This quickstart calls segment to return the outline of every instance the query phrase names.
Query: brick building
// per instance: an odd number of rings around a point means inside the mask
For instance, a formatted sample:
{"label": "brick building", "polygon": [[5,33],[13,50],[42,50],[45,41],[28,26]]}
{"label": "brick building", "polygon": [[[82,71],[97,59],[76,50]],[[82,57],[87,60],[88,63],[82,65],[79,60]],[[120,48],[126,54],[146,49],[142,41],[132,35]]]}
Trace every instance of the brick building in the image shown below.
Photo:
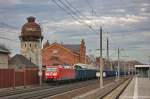
{"label": "brick building", "polygon": [[8,68],[8,63],[10,51],[4,46],[2,45],[0,45],[0,70],[2,68],[6,68],[4,69]]}
{"label": "brick building", "polygon": [[72,65],[78,63],[85,63],[86,61],[86,48],[84,40],[83,41],[82,39],[80,44],[60,44],[56,42],[52,44],[49,44],[48,40],[43,46],[42,52],[42,56],[43,66],[48,65]]}

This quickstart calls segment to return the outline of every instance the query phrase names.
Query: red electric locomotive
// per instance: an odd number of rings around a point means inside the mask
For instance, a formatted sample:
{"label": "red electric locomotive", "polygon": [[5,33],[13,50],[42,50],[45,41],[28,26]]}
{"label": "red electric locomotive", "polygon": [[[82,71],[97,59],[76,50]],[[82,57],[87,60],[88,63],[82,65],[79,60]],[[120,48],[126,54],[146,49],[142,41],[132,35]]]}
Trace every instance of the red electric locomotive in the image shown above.
{"label": "red electric locomotive", "polygon": [[67,68],[63,66],[59,66],[61,65],[57,66],[46,66],[45,76],[45,80],[48,81],[58,81],[71,80],[75,79],[75,70],[73,68],[69,67],[69,69],[67,66]]}

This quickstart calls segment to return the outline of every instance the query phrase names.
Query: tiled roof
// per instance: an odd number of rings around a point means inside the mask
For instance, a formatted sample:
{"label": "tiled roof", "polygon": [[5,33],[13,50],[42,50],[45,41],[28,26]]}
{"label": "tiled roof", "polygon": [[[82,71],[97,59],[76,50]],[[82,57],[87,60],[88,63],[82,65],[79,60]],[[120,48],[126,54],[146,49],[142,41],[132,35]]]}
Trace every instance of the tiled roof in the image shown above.
{"label": "tiled roof", "polygon": [[74,45],[68,44],[64,44],[63,46],[68,49],[76,53],[79,53],[80,51],[80,45],[76,44]]}
{"label": "tiled roof", "polygon": [[4,45],[0,45],[0,51],[1,53],[5,53],[9,54],[10,52]]}
{"label": "tiled roof", "polygon": [[9,63],[10,65],[14,65],[18,67],[19,68],[25,68],[23,67],[28,68],[38,68],[38,66],[37,66],[33,63],[27,59],[27,58],[22,55],[16,54],[18,55],[13,56],[10,60]]}

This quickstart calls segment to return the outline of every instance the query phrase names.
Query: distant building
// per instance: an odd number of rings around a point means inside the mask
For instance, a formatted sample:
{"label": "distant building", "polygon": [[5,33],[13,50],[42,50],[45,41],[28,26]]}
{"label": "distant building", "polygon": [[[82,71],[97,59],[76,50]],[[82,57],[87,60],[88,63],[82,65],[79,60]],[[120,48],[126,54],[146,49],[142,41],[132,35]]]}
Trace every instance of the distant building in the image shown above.
{"label": "distant building", "polygon": [[73,65],[77,63],[85,63],[86,61],[86,48],[84,40],[82,40],[80,44],[60,44],[56,42],[52,44],[49,44],[48,40],[43,46],[42,55],[43,66],[44,64],[44,66],[47,65]]}
{"label": "distant building", "polygon": [[135,69],[136,70],[132,69],[132,72],[133,70],[137,72],[139,77],[146,77],[150,78],[150,65],[135,65],[135,67],[134,65]]}
{"label": "distant building", "polygon": [[[110,70],[111,68],[111,66],[107,64],[108,61],[104,58],[103,57],[103,62],[104,66],[103,69],[106,70]],[[100,64],[100,57],[97,57],[96,60],[96,66],[98,66],[99,68]]]}
{"label": "distant building", "polygon": [[92,62],[89,56],[87,54],[86,56],[86,62],[84,63],[88,64],[92,64]]}
{"label": "distant building", "polygon": [[41,51],[42,43],[41,43],[43,38],[42,36],[41,29],[40,25],[35,22],[35,18],[31,16],[32,17],[28,17],[27,20],[28,22],[23,25],[20,38],[21,44],[21,55],[22,55],[32,62],[38,66],[42,64],[42,60]]}
{"label": "distant building", "polygon": [[8,63],[10,51],[4,46],[2,45],[0,45],[0,69],[3,69],[8,68]]}
{"label": "distant building", "polygon": [[9,68],[21,69],[26,68],[38,68],[38,66],[33,63],[27,59],[27,58],[22,55],[16,54],[18,55],[13,56],[9,61]]}

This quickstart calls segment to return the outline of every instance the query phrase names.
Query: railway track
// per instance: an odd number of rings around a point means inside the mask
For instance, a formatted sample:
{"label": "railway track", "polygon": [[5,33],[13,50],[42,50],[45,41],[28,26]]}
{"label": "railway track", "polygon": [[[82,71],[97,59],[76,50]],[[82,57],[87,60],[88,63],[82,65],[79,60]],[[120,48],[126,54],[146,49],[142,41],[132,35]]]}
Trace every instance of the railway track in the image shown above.
{"label": "railway track", "polygon": [[[130,82],[129,81],[133,78],[131,77],[125,77],[122,79],[115,80],[115,81],[108,84],[102,89],[96,88],[94,90],[90,91],[85,94],[86,93],[79,95],[69,98],[59,98],[61,97],[53,98],[47,98],[50,99],[73,99],[71,98],[76,99],[116,99],[117,96],[118,98],[118,94],[120,94],[122,90],[122,88],[126,88],[124,87],[128,85],[126,84]],[[122,86],[123,83],[123,86],[120,90],[120,87],[118,91],[118,85],[119,86],[121,85]],[[117,90],[115,90],[116,88]],[[114,97],[116,98],[113,98]]]}
{"label": "railway track", "polygon": [[[22,91],[23,90],[16,91],[11,93],[11,92],[7,94],[8,95],[10,96],[6,96],[6,92],[2,97],[0,98],[5,99],[39,99],[51,96],[65,92],[69,91],[83,87],[87,87],[88,86],[96,83],[98,81],[96,80],[91,80],[89,81],[79,82],[71,84],[64,85],[51,87],[52,88],[46,88],[48,87],[44,88],[39,89],[41,88],[24,90]],[[105,79],[108,80],[112,81],[113,78],[109,79]]]}
{"label": "railway track", "polygon": [[36,85],[34,86],[28,87],[30,86],[23,88],[10,89],[2,90],[0,92],[0,98],[3,97],[10,95],[8,96],[13,95],[24,93],[31,92],[33,92],[34,91],[47,89],[56,87],[61,86],[61,85],[50,83],[46,84],[44,84],[41,86]]}
{"label": "railway track", "polygon": [[119,99],[120,96],[125,89],[131,81],[132,79],[132,77],[119,84],[118,85],[117,87],[116,87],[109,93],[104,96],[103,99]]}
{"label": "railway track", "polygon": [[[44,98],[45,99],[71,99],[79,95],[84,94],[91,91],[92,90],[99,88],[99,83],[97,80],[97,83],[89,85],[90,86],[81,87],[70,91],[66,91],[66,92],[58,94]],[[115,82],[114,78],[112,79],[113,78],[109,79],[105,79],[104,81],[104,85],[110,84],[111,82]],[[84,99],[86,99],[85,97]],[[92,99],[91,97],[90,99]]]}
{"label": "railway track", "polygon": [[38,87],[27,88],[19,89],[9,90],[2,92],[0,92],[0,98],[3,97],[10,95],[14,95],[23,93],[27,92],[31,92],[34,91],[47,89],[51,87],[51,88],[55,86],[36,86]]}
{"label": "railway track", "polygon": [[[4,97],[10,95],[8,96],[13,95],[24,93],[30,92],[34,91],[47,89],[56,87],[61,86],[60,84],[50,83],[45,83],[41,86],[36,85],[34,86],[30,86],[23,88],[25,87],[12,89],[0,90],[0,98],[1,99],[1,97]],[[64,82],[63,84],[65,84]]]}

